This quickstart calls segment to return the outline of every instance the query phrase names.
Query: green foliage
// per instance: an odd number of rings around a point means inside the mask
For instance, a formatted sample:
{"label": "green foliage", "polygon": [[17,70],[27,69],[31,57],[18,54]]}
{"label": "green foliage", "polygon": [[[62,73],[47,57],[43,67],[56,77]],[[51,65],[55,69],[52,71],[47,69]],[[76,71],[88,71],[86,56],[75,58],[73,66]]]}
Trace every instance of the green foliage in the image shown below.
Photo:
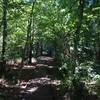
{"label": "green foliage", "polygon": [[[99,72],[100,68],[100,37],[100,27],[99,29],[100,23],[100,4],[99,0],[94,0],[93,4],[89,5],[88,4],[85,0],[85,3],[83,11],[83,17],[80,17],[81,13],[80,12],[80,5],[79,0],[36,0],[34,4],[34,9],[33,9],[30,32],[31,33],[31,41],[30,39],[27,40],[28,27],[28,25],[30,17],[31,9],[33,1],[29,0],[30,1],[24,0],[9,0],[8,4],[7,15],[7,37],[6,41],[7,43],[5,57],[7,60],[22,57],[23,50],[27,41],[30,43],[30,40],[32,44],[32,56],[36,54],[35,46],[37,46],[37,44],[44,44],[48,45],[52,44],[52,45],[55,50],[55,59],[59,72],[60,77],[62,80],[62,91],[65,87],[69,88],[73,87],[73,79],[75,79],[79,81],[79,82],[88,83],[91,81],[96,80],[97,73],[100,74]],[[1,2],[0,0],[0,56],[1,58],[3,31],[2,21],[3,13],[2,0]],[[75,45],[77,48],[77,54],[75,54]],[[78,28],[78,26],[81,22],[80,28]],[[46,49],[50,46],[47,46]],[[76,39],[77,41],[74,40]]]}

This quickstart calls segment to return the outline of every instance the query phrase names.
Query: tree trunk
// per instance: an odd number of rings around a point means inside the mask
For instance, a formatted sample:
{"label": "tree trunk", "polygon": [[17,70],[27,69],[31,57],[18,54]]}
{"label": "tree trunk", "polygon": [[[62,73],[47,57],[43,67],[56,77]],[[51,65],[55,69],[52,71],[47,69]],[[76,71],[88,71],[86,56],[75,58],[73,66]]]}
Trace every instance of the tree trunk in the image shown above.
{"label": "tree trunk", "polygon": [[32,62],[32,43],[30,43],[30,47],[29,54],[29,59],[28,63],[31,64]]}
{"label": "tree trunk", "polygon": [[[74,67],[73,67],[73,79],[72,82],[75,90],[76,90],[76,86],[78,88],[78,91],[74,91],[74,95],[76,96],[74,98],[75,100],[83,100],[83,95],[81,95],[83,93],[83,90],[81,90],[81,87],[78,84],[79,83],[79,80],[76,80],[76,77],[75,77],[75,70],[77,66],[77,63],[79,58],[78,56],[78,45],[79,45],[79,40],[80,40],[79,34],[80,35],[81,26],[82,26],[82,20],[83,20],[84,3],[85,4],[85,0],[81,0],[79,1],[79,15],[78,15],[78,23],[77,23],[77,28],[76,27],[75,38],[74,38]],[[77,98],[79,96],[79,98]],[[75,84],[76,83],[76,84]],[[77,85],[77,86],[76,85]]]}
{"label": "tree trunk", "polygon": [[0,71],[1,75],[1,76],[4,75],[5,71],[5,67],[6,61],[5,57],[6,45],[7,31],[7,12],[8,0],[3,0],[3,15],[2,19],[3,31],[3,39],[2,48],[2,52],[1,59],[2,57],[2,62],[1,71],[0,69],[1,72]]}
{"label": "tree trunk", "polygon": [[32,23],[33,13],[34,5],[34,1],[33,3],[30,15],[28,22],[27,33],[27,37],[24,49],[22,55],[22,59],[21,66],[23,66],[23,63],[26,59],[28,62],[29,63],[33,63],[31,62],[32,60],[32,38],[31,29]]}
{"label": "tree trunk", "polygon": [[78,56],[78,46],[80,38],[81,37],[79,37],[82,24],[83,16],[84,7],[85,3],[85,0],[80,0],[79,3],[79,10],[78,19],[77,26],[75,34],[74,43],[74,56],[75,62],[75,66],[73,70],[73,75],[75,72],[75,67],[77,66],[76,61],[77,61],[79,57]]}

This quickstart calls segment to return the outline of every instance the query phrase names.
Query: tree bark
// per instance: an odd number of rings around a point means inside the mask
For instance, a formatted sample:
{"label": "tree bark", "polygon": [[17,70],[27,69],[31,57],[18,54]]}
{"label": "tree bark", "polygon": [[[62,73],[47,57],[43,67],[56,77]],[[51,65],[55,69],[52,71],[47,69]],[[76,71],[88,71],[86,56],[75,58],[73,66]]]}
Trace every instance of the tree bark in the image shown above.
{"label": "tree bark", "polygon": [[6,62],[5,55],[6,47],[7,41],[6,43],[7,33],[7,12],[8,0],[3,0],[3,15],[2,20],[3,32],[3,36],[2,49],[2,53],[1,57],[2,61],[2,65],[0,69],[1,69],[1,76],[4,75],[5,71],[5,66]]}
{"label": "tree bark", "polygon": [[28,22],[27,33],[27,37],[24,49],[22,55],[22,59],[21,66],[23,66],[24,61],[27,60],[29,62],[27,63],[32,63],[32,38],[31,29],[32,23],[33,13],[34,5],[34,1],[32,7],[31,11]]}
{"label": "tree bark", "polygon": [[[74,99],[77,100],[83,100],[83,95],[82,94],[83,90],[80,88],[84,88],[79,86],[81,85],[79,81],[80,80],[76,80],[75,71],[75,70],[77,66],[78,58],[79,60],[78,53],[78,48],[80,37],[79,37],[82,24],[83,17],[83,13],[85,4],[85,0],[79,0],[79,12],[77,26],[75,34],[74,43],[74,62],[73,73],[72,71],[73,75],[72,83],[74,87],[74,95],[75,95]],[[76,91],[77,89],[78,87],[78,91]],[[80,96],[79,97],[79,98],[76,97]]]}
{"label": "tree bark", "polygon": [[78,19],[77,26],[74,39],[74,54],[75,66],[73,70],[73,75],[75,73],[75,69],[77,65],[76,62],[78,59],[78,46],[80,38],[81,37],[79,37],[82,24],[83,17],[83,13],[85,4],[85,0],[80,0],[79,3],[79,10]]}

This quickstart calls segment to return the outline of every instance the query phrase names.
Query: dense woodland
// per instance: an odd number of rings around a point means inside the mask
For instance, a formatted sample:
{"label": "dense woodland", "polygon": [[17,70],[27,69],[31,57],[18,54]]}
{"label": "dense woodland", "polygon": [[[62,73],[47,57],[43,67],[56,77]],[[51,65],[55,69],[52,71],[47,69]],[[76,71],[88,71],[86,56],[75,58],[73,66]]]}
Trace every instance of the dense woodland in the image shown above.
{"label": "dense woodland", "polygon": [[[0,100],[100,100],[100,0],[0,0]],[[31,93],[30,98],[25,97],[21,98],[17,93],[10,95],[11,90],[15,89],[15,92],[20,87],[23,81],[24,81],[26,85],[29,80],[37,78],[36,74],[41,77],[45,73],[44,68],[46,64],[49,69],[48,73],[52,72],[52,79],[50,74],[47,78],[56,80],[60,80],[59,85],[55,86],[49,85],[52,87],[56,88],[56,93],[53,94],[54,88],[52,94],[54,95],[52,99],[44,99],[46,98],[37,99]],[[28,68],[36,66],[30,73]],[[42,71],[37,67],[42,63]],[[24,76],[28,78],[26,83],[25,77],[23,80]],[[41,57],[47,61],[40,60]],[[27,71],[23,72],[25,66]],[[32,75],[35,73],[30,79],[29,74]],[[49,58],[52,60],[48,61],[48,59]],[[34,71],[38,68],[37,72]],[[53,68],[50,67],[52,64]],[[42,89],[42,91],[44,90],[46,89]]]}

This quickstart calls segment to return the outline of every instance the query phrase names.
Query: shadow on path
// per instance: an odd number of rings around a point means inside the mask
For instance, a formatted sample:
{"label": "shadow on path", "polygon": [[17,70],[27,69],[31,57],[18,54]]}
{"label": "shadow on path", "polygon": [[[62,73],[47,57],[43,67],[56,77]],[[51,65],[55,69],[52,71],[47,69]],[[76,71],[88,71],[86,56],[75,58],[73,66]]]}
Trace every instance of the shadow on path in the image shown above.
{"label": "shadow on path", "polygon": [[[22,76],[18,77],[19,71],[18,67],[16,66],[9,69],[7,75],[6,73],[7,80],[4,80],[0,81],[0,100],[57,100],[58,97],[57,92],[57,88],[60,83],[60,80],[56,80],[55,74],[57,69],[56,69],[54,65],[54,61],[53,58],[49,57],[41,56],[43,57],[38,57],[37,60],[37,64],[35,66],[31,65],[27,65],[22,68],[21,71],[21,75]],[[19,79],[20,83],[19,85],[18,81]]]}

